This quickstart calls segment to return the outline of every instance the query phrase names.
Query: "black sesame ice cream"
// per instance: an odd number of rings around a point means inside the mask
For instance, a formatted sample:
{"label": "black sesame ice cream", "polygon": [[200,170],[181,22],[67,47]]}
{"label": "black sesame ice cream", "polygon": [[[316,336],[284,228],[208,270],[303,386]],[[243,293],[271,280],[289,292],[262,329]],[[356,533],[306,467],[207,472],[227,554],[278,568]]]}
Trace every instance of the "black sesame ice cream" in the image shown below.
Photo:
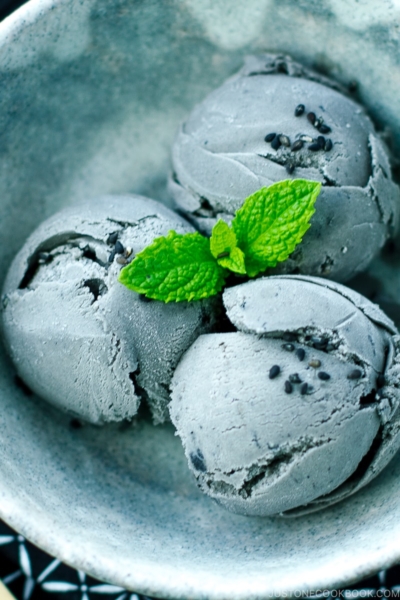
{"label": "black sesame ice cream", "polygon": [[179,130],[172,149],[173,174],[169,182],[169,188],[178,210],[184,214],[203,232],[209,233],[219,217],[229,222],[246,197],[262,187],[289,178],[302,178],[321,182],[323,186],[310,227],[301,244],[276,272],[300,273],[323,276],[343,282],[364,269],[396,229],[399,216],[400,198],[398,186],[392,181],[388,153],[364,109],[344,94],[337,84],[299,65],[287,57],[272,55],[250,56],[243,68],[197,106]]}
{"label": "black sesame ice cream", "polygon": [[183,443],[189,465],[201,489],[229,510],[247,515],[299,514],[327,506],[347,496],[366,484],[381,471],[400,447],[400,339],[393,324],[376,305],[344,286],[313,277],[280,276],[260,279],[227,289],[223,297],[228,317],[238,331],[201,335],[183,356],[175,372],[172,382],[171,418]]}
{"label": "black sesame ice cream", "polygon": [[156,201],[134,195],[97,198],[87,203],[63,210],[41,224],[31,235],[12,263],[4,286],[2,299],[4,340],[19,376],[36,393],[49,402],[75,416],[96,424],[133,418],[142,400],[149,402],[154,422],[159,424],[168,418],[169,384],[175,367],[183,353],[199,334],[209,330],[214,318],[211,309],[214,300],[175,304],[149,301],[116,281],[121,268],[158,236],[166,235],[171,228],[182,234],[194,229],[180,217]]}

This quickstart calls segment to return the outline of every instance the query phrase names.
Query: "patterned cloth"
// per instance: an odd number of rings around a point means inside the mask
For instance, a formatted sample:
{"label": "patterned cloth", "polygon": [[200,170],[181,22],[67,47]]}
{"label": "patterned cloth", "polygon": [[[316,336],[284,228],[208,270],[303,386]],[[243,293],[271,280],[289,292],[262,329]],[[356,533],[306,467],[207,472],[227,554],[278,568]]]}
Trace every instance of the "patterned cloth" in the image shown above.
{"label": "patterned cloth", "polygon": [[[71,568],[41,551],[0,521],[0,578],[18,600],[38,600],[42,599],[55,600],[151,600],[146,597],[134,593],[128,592],[122,588],[95,580],[84,573]],[[362,581],[355,585],[343,590],[336,590],[332,592],[324,591],[312,598],[343,598],[347,600],[363,598],[400,598],[400,564]]]}
{"label": "patterned cloth", "polygon": [[150,600],[145,597],[127,592],[122,588],[113,585],[105,584],[69,567],[35,547],[22,536],[18,534],[0,521],[0,578],[18,600],[39,600],[44,598],[66,600]]}

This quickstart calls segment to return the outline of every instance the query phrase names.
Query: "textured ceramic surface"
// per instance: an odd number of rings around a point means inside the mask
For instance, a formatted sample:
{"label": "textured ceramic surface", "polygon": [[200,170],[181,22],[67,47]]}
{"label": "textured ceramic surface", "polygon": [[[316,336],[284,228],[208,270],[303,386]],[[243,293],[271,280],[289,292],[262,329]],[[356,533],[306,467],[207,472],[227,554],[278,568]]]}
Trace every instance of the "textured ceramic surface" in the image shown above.
{"label": "textured ceramic surface", "polygon": [[[1,95],[0,100],[0,226],[2,278],[11,258],[37,224],[61,207],[98,194],[128,192],[146,193],[163,200],[169,165],[169,148],[178,124],[201,99],[241,65],[243,54],[256,51],[282,51],[343,81],[358,80],[360,96],[377,124],[389,126],[396,148],[400,147],[400,5],[399,1],[350,0],[202,0],[83,0],[33,0],[0,26]],[[124,430],[117,426],[69,428],[69,420],[15,387],[11,364],[2,353],[0,363],[0,516],[37,544],[71,564],[99,578],[151,595],[174,598],[252,599],[269,597],[274,593],[314,589],[348,582],[400,560],[400,461],[396,457],[376,480],[351,498],[323,511],[295,519],[245,518],[225,512],[199,493],[185,464],[184,454],[171,426],[154,428],[145,421]],[[394,307],[397,290],[392,259],[374,267],[379,276],[384,270],[393,287],[381,284],[388,306]]]}

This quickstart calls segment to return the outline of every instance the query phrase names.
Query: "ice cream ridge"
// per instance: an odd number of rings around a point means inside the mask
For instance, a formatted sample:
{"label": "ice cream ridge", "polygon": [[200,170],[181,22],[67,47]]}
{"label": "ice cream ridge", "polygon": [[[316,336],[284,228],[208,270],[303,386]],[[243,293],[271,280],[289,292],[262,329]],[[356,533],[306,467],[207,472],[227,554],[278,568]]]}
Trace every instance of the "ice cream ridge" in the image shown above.
{"label": "ice cream ridge", "polygon": [[63,411],[94,425],[137,418],[140,404],[149,406],[154,426],[172,420],[198,487],[225,509],[247,516],[297,516],[326,507],[350,496],[377,476],[400,448],[400,336],[395,325],[378,306],[342,283],[364,270],[388,240],[397,233],[400,213],[400,192],[391,175],[390,152],[364,110],[338,84],[281,55],[248,56],[243,68],[199,104],[180,127],[172,148],[172,172],[167,186],[176,210],[141,195],[106,196],[69,206],[42,223],[30,236],[10,266],[1,297],[3,339],[19,378],[37,395]]}

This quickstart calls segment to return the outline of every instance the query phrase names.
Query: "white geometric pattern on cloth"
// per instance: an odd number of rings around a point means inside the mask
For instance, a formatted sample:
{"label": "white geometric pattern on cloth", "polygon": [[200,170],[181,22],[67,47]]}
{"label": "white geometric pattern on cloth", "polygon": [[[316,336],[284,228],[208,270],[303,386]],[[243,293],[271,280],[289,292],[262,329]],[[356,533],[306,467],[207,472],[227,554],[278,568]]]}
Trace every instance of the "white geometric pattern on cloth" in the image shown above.
{"label": "white geometric pattern on cloth", "polygon": [[[120,587],[95,581],[92,585],[87,583],[87,575],[83,572],[65,566],[57,559],[53,559],[38,549],[34,548],[34,553],[39,553],[49,560],[48,565],[35,576],[32,567],[32,562],[29,550],[30,543],[21,535],[9,533],[11,534],[0,535],[0,548],[12,544],[18,544],[18,568],[2,578],[2,582],[7,586],[20,578],[23,578],[22,596],[16,600],[30,600],[34,592],[38,587],[46,593],[61,595],[68,600],[68,594],[73,594],[72,598],[82,600],[100,600],[97,595],[104,596],[113,596],[112,600],[150,600],[149,598],[127,591]],[[387,586],[387,571],[382,570],[374,578],[376,585],[362,587],[362,581],[359,589],[346,589],[330,593],[326,590],[319,595],[315,594],[310,597],[314,600],[319,598],[335,600],[340,597],[346,600],[355,600],[369,598],[375,598],[378,591],[381,598],[400,597],[400,580],[398,585]],[[61,565],[67,569],[67,575],[71,574],[70,581],[49,578]],[[79,582],[74,584],[73,580]]]}
{"label": "white geometric pattern on cloth", "polygon": [[[125,600],[129,595],[123,588],[109,584],[102,584],[90,586],[86,585],[86,574],[81,571],[77,571],[80,584],[75,584],[63,581],[49,581],[42,583],[42,587],[45,591],[54,592],[62,592],[81,591],[81,600],[90,600],[89,595],[93,593],[98,594],[113,594],[123,592],[116,600]],[[139,600],[138,596],[134,593],[132,600]]]}
{"label": "white geometric pattern on cloth", "polygon": [[[36,586],[39,585],[41,589],[47,592],[59,593],[80,592],[80,600],[92,600],[92,594],[109,595],[114,596],[119,593],[120,595],[114,600],[140,600],[145,598],[133,593],[128,592],[123,588],[109,584],[100,583],[93,585],[88,585],[86,582],[87,575],[81,571],[75,571],[77,576],[79,583],[76,584],[69,581],[51,580],[46,579],[63,563],[57,559],[50,560],[49,564],[34,578],[32,571],[32,564],[25,538],[18,534],[13,535],[0,535],[0,546],[3,546],[14,543],[18,543],[18,569],[3,577],[2,581],[7,586],[12,583],[20,577],[24,578],[23,591],[21,600],[30,600]],[[71,569],[71,574],[75,570]]]}
{"label": "white geometric pattern on cloth", "polygon": [[25,538],[18,534],[14,535],[0,535],[0,546],[16,542],[18,543],[19,569],[3,578],[3,581],[6,586],[10,584],[21,576],[25,577],[22,600],[29,600],[32,594],[36,584],[44,580],[46,576],[50,574],[60,563],[59,559],[54,559],[37,578],[36,581],[32,576],[31,560],[25,544]]}

